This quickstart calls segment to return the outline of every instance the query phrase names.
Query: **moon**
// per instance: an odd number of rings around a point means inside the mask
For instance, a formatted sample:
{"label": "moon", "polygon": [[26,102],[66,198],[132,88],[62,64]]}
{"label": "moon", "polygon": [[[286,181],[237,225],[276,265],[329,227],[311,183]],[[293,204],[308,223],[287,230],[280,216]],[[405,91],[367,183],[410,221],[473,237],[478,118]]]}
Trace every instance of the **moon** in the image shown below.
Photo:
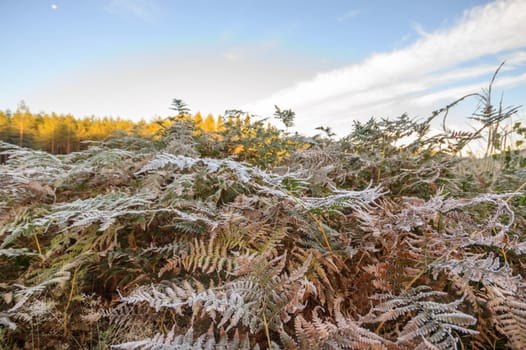
{"label": "moon", "polygon": [[57,10],[58,6],[55,4],[51,4],[51,9],[53,10]]}

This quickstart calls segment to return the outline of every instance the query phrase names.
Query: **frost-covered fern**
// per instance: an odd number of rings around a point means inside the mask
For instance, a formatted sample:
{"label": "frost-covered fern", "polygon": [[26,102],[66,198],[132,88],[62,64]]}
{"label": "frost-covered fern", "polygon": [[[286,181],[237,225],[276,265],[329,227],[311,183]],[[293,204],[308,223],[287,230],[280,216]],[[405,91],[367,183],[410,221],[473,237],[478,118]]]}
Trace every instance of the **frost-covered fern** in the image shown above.
{"label": "frost-covered fern", "polygon": [[143,156],[142,154],[122,149],[110,148],[98,146],[91,146],[87,151],[73,153],[64,157],[64,163],[68,165],[68,171],[60,179],[60,184],[67,188],[73,188],[76,186],[87,184],[94,185],[98,185],[102,184],[107,186],[111,184],[118,184],[126,181],[130,181],[137,166],[137,162],[141,160]]}
{"label": "frost-covered fern", "polygon": [[[90,143],[87,149],[66,155],[53,155],[0,142],[0,229],[0,347],[112,348],[119,349],[370,349],[387,350],[430,349],[523,349],[526,342],[526,298],[524,288],[526,241],[524,150],[496,150],[508,113],[486,104],[477,118],[483,122],[480,130],[468,133],[448,130],[430,136],[431,121],[452,105],[419,122],[405,115],[398,118],[356,123],[350,135],[337,141],[327,128],[325,136],[303,137],[233,116],[216,132],[200,130],[183,109],[177,117],[158,122],[158,132],[151,138],[128,135]],[[487,159],[464,158],[459,153],[465,143],[481,136],[492,142]],[[522,126],[513,126],[515,136],[525,135]]]}
{"label": "frost-covered fern", "polygon": [[195,340],[192,327],[191,328],[184,334],[177,335],[174,329],[164,335],[159,333],[152,338],[136,341],[113,345],[111,349],[118,349],[133,350],[137,349],[144,350],[229,350],[259,350],[260,348],[258,344],[252,347],[247,336],[240,336],[237,331],[230,340],[225,332],[216,340],[212,330],[199,336]]}
{"label": "frost-covered fern", "polygon": [[266,173],[242,163],[226,159],[196,158],[180,155],[174,155],[161,152],[154,157],[151,161],[139,170],[136,174],[140,174],[157,170],[168,166],[169,164],[179,170],[191,169],[195,164],[202,164],[208,172],[215,173],[223,169],[228,169],[234,172],[234,173],[241,182],[249,182],[254,175],[260,175]]}
{"label": "frost-covered fern", "polygon": [[477,319],[458,310],[459,305],[464,301],[462,299],[447,303],[427,300],[431,298],[444,297],[448,293],[436,291],[426,286],[419,286],[397,296],[387,295],[379,295],[378,298],[387,300],[373,307],[370,314],[366,317],[366,321],[372,323],[400,322],[400,319],[406,317],[406,321],[402,323],[401,332],[396,340],[397,344],[413,347],[420,350],[427,349],[432,346],[437,349],[444,350],[458,349],[458,334],[477,334],[477,332],[466,327],[476,324]]}
{"label": "frost-covered fern", "polygon": [[502,265],[499,258],[495,256],[493,252],[486,255],[477,254],[465,256],[461,259],[449,259],[442,261],[438,261],[433,264],[434,273],[436,279],[438,271],[446,270],[449,274],[463,276],[464,281],[481,283],[486,287],[495,286],[510,293],[517,293],[519,288],[519,284],[521,280],[521,276],[517,275],[514,276],[512,269],[506,264]]}
{"label": "frost-covered fern", "polygon": [[53,226],[60,231],[68,229],[75,230],[79,230],[97,223],[99,231],[104,231],[114,224],[119,217],[129,215],[133,216],[142,215],[148,212],[147,207],[150,203],[148,194],[127,195],[123,193],[112,193],[107,195],[102,195],[84,200],[78,200],[68,203],[59,204],[52,206],[49,213],[41,217],[34,218],[34,219],[21,225],[15,225],[7,230],[7,234],[1,246],[6,246],[21,236],[45,232]]}
{"label": "frost-covered fern", "polygon": [[9,204],[21,203],[29,199],[44,199],[48,197],[52,198],[56,194],[54,189],[57,179],[60,178],[67,168],[58,157],[52,155],[45,152],[32,150],[5,143],[0,141],[0,155],[6,155],[8,158],[5,164],[0,164],[0,214],[4,211],[9,208]]}

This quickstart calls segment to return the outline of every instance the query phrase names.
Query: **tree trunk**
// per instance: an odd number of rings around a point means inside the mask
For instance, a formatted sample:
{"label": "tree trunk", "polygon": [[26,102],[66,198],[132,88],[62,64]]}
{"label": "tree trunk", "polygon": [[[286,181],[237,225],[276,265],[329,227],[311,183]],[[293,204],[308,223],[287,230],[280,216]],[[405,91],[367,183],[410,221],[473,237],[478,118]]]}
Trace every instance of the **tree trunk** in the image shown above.
{"label": "tree trunk", "polygon": [[25,124],[21,123],[19,125],[19,146],[22,147],[23,147],[24,130],[24,125]]}
{"label": "tree trunk", "polygon": [[67,128],[67,132],[66,147],[66,154],[72,153],[71,152],[71,143],[70,128],[68,124]]}

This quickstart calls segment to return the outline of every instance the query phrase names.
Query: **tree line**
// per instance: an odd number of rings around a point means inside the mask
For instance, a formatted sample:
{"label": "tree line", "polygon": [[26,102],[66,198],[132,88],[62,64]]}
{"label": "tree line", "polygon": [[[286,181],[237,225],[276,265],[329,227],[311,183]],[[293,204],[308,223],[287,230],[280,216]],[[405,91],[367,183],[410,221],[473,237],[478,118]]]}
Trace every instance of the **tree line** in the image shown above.
{"label": "tree line", "polygon": [[[225,112],[225,116],[214,116],[210,114],[203,118],[200,112],[192,113],[181,100],[174,99],[171,109],[175,111],[174,115],[165,118],[157,117],[150,121],[140,120],[136,122],[128,119],[107,117],[89,117],[77,118],[70,114],[44,113],[32,113],[27,105],[22,101],[14,112],[0,110],[0,140],[15,145],[48,152],[52,154],[65,154],[86,150],[92,141],[103,141],[112,138],[118,139],[127,136],[161,141],[168,134],[189,132],[191,136],[190,142],[200,144],[200,153],[210,157],[218,157],[228,154],[241,161],[246,161],[264,168],[278,163],[283,157],[294,150],[309,147],[309,143],[297,133],[293,135],[271,124],[264,118],[259,118],[239,110],[230,110]],[[276,107],[275,117],[287,127],[293,126],[294,112]],[[0,154],[0,163],[6,161],[6,156]],[[321,141],[314,137],[311,141]]]}
{"label": "tree line", "polygon": [[[129,119],[106,117],[88,117],[78,118],[70,114],[44,113],[33,113],[25,103],[21,101],[15,112],[0,110],[0,140],[23,147],[42,150],[55,154],[66,154],[86,149],[88,145],[83,141],[101,141],[115,134],[124,135],[130,135],[149,138],[155,138],[158,133],[172,123],[172,119],[158,117],[149,122],[142,120],[135,122]],[[206,132],[214,132],[222,128],[222,117],[216,118],[210,114],[204,118],[199,112],[188,116],[196,125],[200,129]]]}

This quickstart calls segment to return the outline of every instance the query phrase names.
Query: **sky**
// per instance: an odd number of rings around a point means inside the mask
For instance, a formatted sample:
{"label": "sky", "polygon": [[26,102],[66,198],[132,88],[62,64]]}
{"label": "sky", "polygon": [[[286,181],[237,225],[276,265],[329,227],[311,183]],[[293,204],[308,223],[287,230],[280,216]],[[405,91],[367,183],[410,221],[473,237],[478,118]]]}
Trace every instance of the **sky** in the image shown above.
{"label": "sky", "polygon": [[[169,108],[173,98],[183,99],[194,112],[218,115],[229,109],[240,109],[261,116],[272,116],[275,106],[296,111],[295,130],[308,134],[314,133],[317,126],[329,126],[341,136],[350,131],[354,120],[364,121],[372,117],[395,117],[405,112],[415,118],[426,118],[431,112],[468,93],[479,92],[485,88],[500,63],[506,62],[495,83],[495,100],[503,97],[504,105],[526,105],[526,0],[504,0],[500,1],[460,0],[422,1],[414,0],[192,0],[0,0],[0,109],[15,110],[22,99],[33,112],[70,113],[78,117],[96,115],[148,120],[155,117],[173,114]],[[460,128],[471,127],[473,122],[468,119],[477,101],[468,101],[450,113],[449,123]],[[520,114],[526,117],[523,107]]]}

